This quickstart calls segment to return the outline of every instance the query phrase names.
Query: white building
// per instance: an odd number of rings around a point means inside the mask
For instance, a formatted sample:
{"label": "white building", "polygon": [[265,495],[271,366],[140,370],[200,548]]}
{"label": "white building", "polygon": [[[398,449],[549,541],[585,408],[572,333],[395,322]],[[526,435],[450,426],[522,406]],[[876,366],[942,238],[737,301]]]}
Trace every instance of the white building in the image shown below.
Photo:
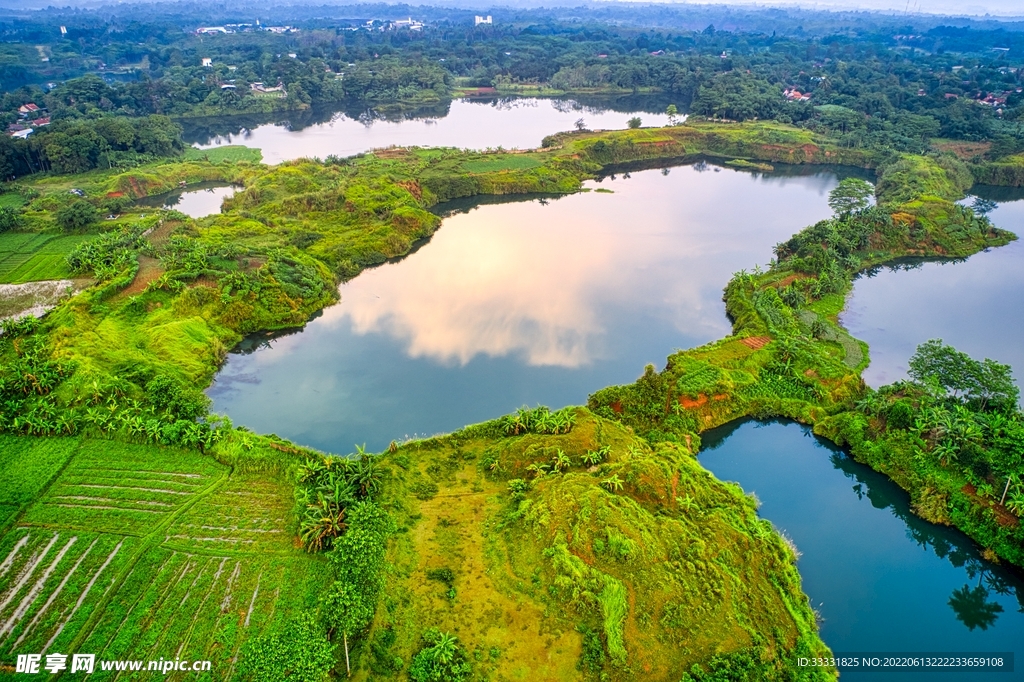
{"label": "white building", "polygon": [[479,16],[475,16],[474,20],[476,25],[487,24],[492,24],[492,15],[488,15],[485,17]]}
{"label": "white building", "polygon": [[212,67],[212,58],[202,58],[202,59],[201,63],[203,67]]}

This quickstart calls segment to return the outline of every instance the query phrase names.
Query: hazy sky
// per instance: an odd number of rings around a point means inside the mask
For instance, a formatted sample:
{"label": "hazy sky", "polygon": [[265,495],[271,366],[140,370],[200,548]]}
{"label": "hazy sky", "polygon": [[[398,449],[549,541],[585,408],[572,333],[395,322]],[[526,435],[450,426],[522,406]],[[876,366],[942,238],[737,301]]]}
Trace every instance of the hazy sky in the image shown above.
{"label": "hazy sky", "polygon": [[[285,0],[285,4],[300,5],[306,4],[313,5],[385,2],[390,4],[402,2],[412,5],[474,7],[490,7],[585,6],[590,3],[599,4],[603,2],[625,2],[683,4],[794,7],[823,10],[859,10],[959,16],[983,16],[987,14],[1003,17],[1024,17],[1024,0],[588,0],[466,0],[339,0]],[[0,0],[0,8],[40,9],[48,6],[59,7],[96,7],[101,5],[140,2],[164,2],[168,0]]]}
{"label": "hazy sky", "polygon": [[[908,0],[804,0],[722,0],[714,2],[700,2],[700,4],[759,6],[801,7],[809,9],[830,10],[908,11],[912,13],[919,13],[961,16],[965,15],[980,16],[987,14],[1005,16],[1024,17],[1024,0]],[[638,2],[662,2],[680,5],[679,0],[634,0]]]}

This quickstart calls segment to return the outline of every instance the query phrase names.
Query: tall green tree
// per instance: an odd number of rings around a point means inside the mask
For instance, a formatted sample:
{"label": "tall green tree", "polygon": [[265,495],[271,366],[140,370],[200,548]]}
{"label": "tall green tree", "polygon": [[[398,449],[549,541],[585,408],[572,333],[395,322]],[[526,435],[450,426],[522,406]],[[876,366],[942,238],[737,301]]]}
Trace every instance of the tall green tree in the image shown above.
{"label": "tall green tree", "polygon": [[867,208],[874,193],[874,187],[869,183],[863,180],[855,178],[844,178],[829,194],[828,204],[837,216],[847,216],[854,212]]}
{"label": "tall green tree", "polygon": [[982,411],[990,406],[1009,408],[1015,407],[1019,398],[1019,391],[1009,366],[988,359],[978,361],[937,339],[932,339],[920,345],[910,360],[908,373],[912,379],[935,389],[944,395],[951,395],[955,398],[976,401]]}

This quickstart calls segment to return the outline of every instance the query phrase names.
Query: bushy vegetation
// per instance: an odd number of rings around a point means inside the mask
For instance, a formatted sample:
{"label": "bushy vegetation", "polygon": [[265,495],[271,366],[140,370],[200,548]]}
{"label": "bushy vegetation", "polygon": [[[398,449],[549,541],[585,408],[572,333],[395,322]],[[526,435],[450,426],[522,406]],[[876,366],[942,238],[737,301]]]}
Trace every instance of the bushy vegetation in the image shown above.
{"label": "bushy vegetation", "polygon": [[[901,256],[965,256],[1016,237],[992,226],[984,214],[954,203],[969,182],[955,159],[903,156],[880,168],[876,206],[869,206],[861,183],[840,184],[829,199],[837,215],[803,230],[775,248],[776,258],[767,271],[737,272],[726,288],[726,306],[733,321],[734,337],[670,356],[663,372],[649,366],[636,384],[606,388],[591,395],[588,404],[597,414],[629,424],[651,441],[691,443],[699,432],[742,416],[788,417],[808,423],[837,442],[850,444],[857,457],[893,477],[919,500],[917,507],[925,518],[958,525],[994,554],[1020,564],[1023,558],[1017,518],[991,500],[999,483],[1012,505],[1022,462],[1015,455],[1018,393],[1007,368],[990,361],[979,363],[934,341],[923,345],[910,364],[915,384],[880,390],[879,398],[861,399],[868,392],[858,374],[868,360],[863,346],[838,327],[837,316],[856,273]],[[888,417],[901,426],[890,435],[883,429]],[[881,399],[869,414],[857,411]]]}
{"label": "bushy vegetation", "polygon": [[911,493],[915,511],[931,521],[956,525],[988,549],[1018,565],[1024,564],[1024,540],[1019,519],[1024,518],[1024,418],[1018,406],[1019,394],[1008,367],[990,360],[978,361],[934,339],[921,345],[910,361],[910,381],[899,382],[872,392],[856,404],[857,408],[818,423],[815,430],[842,444],[849,445],[854,457],[885,473]]}
{"label": "bushy vegetation", "polygon": [[[648,443],[619,424],[574,407],[574,428],[565,433],[506,432],[507,418],[469,427],[448,436],[405,444],[380,459],[390,474],[382,478],[381,504],[394,500],[396,530],[388,556],[391,565],[376,622],[387,652],[375,648],[352,675],[357,679],[401,679],[404,671],[375,662],[406,661],[408,677],[418,680],[465,679],[501,674],[550,679],[678,679],[695,664],[708,665],[714,652],[750,651],[764,680],[787,679],[793,670],[790,651],[823,651],[787,545],[756,514],[754,502],[734,486],[716,482],[684,445]],[[416,500],[409,492],[422,480],[433,480],[440,490],[434,498]],[[557,645],[547,641],[548,633],[559,633]]]}

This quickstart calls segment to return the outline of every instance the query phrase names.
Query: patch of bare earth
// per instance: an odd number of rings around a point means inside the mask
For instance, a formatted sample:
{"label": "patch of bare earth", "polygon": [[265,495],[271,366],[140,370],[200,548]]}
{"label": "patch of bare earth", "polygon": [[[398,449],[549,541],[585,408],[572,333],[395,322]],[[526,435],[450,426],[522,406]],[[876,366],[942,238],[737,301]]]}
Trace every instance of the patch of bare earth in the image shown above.
{"label": "patch of bare earth", "polygon": [[771,338],[766,336],[761,336],[759,337],[750,337],[739,340],[741,343],[755,350],[761,349],[771,341]]}
{"label": "patch of bare earth", "polygon": [[133,281],[120,295],[124,297],[137,295],[143,293],[146,289],[149,283],[159,278],[164,272],[158,260],[154,258],[146,256],[139,256],[139,269]]}
{"label": "patch of bare earth", "polygon": [[92,280],[47,280],[20,284],[0,284],[0,320],[21,318],[27,316],[40,317],[68,296],[89,286]]}
{"label": "patch of bare earth", "polygon": [[941,151],[946,151],[951,152],[959,158],[963,160],[969,160],[977,156],[987,153],[991,147],[991,142],[948,141],[933,143],[933,146]]}

